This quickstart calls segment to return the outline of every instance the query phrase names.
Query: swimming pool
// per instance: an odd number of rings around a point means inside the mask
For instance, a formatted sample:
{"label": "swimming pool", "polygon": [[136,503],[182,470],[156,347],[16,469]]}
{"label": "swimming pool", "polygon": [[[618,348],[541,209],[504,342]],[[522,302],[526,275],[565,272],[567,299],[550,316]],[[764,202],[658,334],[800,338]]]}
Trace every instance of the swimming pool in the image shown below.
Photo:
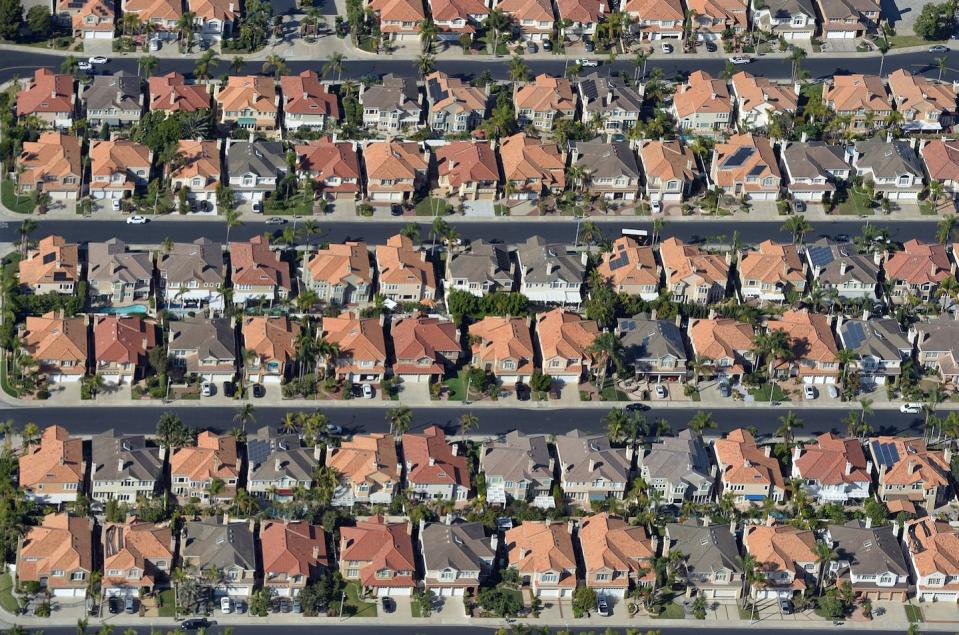
{"label": "swimming pool", "polygon": [[95,310],[95,312],[109,314],[129,315],[130,314],[148,314],[148,306],[143,304],[135,304],[133,305],[118,307],[103,307]]}

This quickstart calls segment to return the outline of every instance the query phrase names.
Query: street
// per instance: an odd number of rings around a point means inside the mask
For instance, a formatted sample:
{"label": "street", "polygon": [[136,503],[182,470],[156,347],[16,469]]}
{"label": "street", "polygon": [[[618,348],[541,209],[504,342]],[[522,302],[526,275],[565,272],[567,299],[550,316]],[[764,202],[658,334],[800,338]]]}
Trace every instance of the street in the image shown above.
{"label": "street", "polygon": [[[390,635],[445,635],[454,630],[446,626],[408,626],[377,624],[374,628],[376,632],[382,632],[383,626],[388,626]],[[712,635],[741,635],[743,629],[679,626],[661,626],[657,623],[656,630],[671,635],[692,635],[706,632]],[[282,630],[307,633],[320,631],[329,635],[352,635],[362,629],[370,630],[371,624],[365,624],[330,626],[324,625],[321,630],[315,626],[295,626],[283,625]],[[264,625],[248,626],[231,626],[234,635],[271,635],[278,630],[268,625],[264,619]],[[456,635],[488,635],[497,629],[491,627],[469,626],[455,626]],[[53,628],[43,627],[42,632],[46,635],[73,635],[77,632],[75,627],[63,628]],[[799,635],[809,632],[810,628],[778,628],[766,630],[783,635]],[[870,628],[869,632],[878,635],[901,635],[901,631],[885,630]],[[139,626],[129,630],[140,635],[150,635],[151,627]],[[574,633],[597,633],[597,627],[567,629]],[[216,626],[206,630],[207,635],[223,633],[225,627]],[[613,628],[612,632],[618,635],[626,630]],[[128,632],[118,628],[113,632]],[[39,634],[40,630],[28,632]],[[536,628],[537,633],[543,632]]]}

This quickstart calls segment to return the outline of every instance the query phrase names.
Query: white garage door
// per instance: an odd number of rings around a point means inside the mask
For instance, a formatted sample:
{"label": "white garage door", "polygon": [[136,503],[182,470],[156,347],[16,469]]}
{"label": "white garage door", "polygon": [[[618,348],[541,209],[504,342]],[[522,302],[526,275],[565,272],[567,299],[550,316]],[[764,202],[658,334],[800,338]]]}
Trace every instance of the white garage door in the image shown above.
{"label": "white garage door", "polygon": [[85,39],[112,39],[113,35],[112,31],[87,31],[84,35]]}
{"label": "white garage door", "polygon": [[715,589],[714,592],[713,597],[717,599],[734,599],[737,597],[738,593],[736,589]]}
{"label": "white garage door", "polygon": [[381,587],[377,589],[377,597],[396,596],[411,596],[411,588],[401,587],[394,588],[388,587]]}
{"label": "white garage door", "polygon": [[539,589],[539,596],[545,598],[556,598],[560,597],[561,591],[558,589]]}
{"label": "white garage door", "polygon": [[74,598],[78,597],[82,597],[86,595],[86,589],[55,589],[52,594],[56,597],[70,597]]}

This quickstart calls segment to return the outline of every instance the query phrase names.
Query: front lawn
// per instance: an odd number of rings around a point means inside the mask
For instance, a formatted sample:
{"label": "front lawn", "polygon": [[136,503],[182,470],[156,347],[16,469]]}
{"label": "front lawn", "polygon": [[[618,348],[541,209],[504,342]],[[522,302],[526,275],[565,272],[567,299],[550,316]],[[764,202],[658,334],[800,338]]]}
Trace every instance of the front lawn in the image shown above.
{"label": "front lawn", "polygon": [[455,377],[450,378],[443,381],[443,385],[447,387],[448,393],[447,401],[463,401],[465,396],[465,373],[461,370],[460,373]]}
{"label": "front lawn", "polygon": [[935,44],[941,44],[946,41],[941,41],[927,40],[917,35],[898,35],[898,34],[889,38],[890,44],[895,48],[900,48],[916,46],[931,46]]}
{"label": "front lawn", "polygon": [[682,606],[674,602],[670,601],[665,604],[664,610],[660,614],[653,616],[657,619],[685,619],[685,612]]}
{"label": "front lawn", "polygon": [[13,581],[10,573],[5,573],[0,576],[0,606],[5,611],[11,614],[16,615],[19,611],[19,604],[12,593],[13,589]]}
{"label": "front lawn", "polygon": [[426,197],[417,203],[414,208],[416,216],[428,217],[439,216],[444,216],[447,212],[449,206],[446,200],[438,198]]}
{"label": "front lawn", "polygon": [[924,621],[924,617],[921,608],[912,604],[906,604],[904,607],[907,619],[911,624],[916,623],[920,623]]}
{"label": "front lawn", "polygon": [[159,594],[159,602],[158,611],[160,617],[175,617],[175,595],[174,590],[171,588],[163,590]]}
{"label": "front lawn", "polygon": [[345,588],[346,598],[344,605],[344,613],[351,617],[377,617],[377,604],[374,602],[369,602],[361,599],[359,585],[355,582],[349,582]]}
{"label": "front lawn", "polygon": [[0,197],[4,206],[15,213],[26,214],[32,213],[35,207],[32,197],[28,195],[19,195],[19,201],[13,180],[7,179],[3,179],[0,189]]}
{"label": "front lawn", "polygon": [[849,215],[858,216],[873,215],[875,212],[870,198],[866,192],[854,188],[849,191],[846,200],[839,204],[835,209],[833,213],[839,215]]}
{"label": "front lawn", "polygon": [[788,400],[788,395],[776,384],[769,384],[767,383],[757,388],[751,389],[748,393],[758,402],[770,402],[770,391],[772,388],[772,401],[784,401]]}

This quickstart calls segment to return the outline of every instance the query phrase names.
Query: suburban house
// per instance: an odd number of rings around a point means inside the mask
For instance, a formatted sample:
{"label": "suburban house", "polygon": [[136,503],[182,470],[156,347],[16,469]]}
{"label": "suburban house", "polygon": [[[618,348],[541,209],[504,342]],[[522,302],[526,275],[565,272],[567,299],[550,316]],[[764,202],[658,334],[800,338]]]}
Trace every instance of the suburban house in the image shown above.
{"label": "suburban house", "polygon": [[876,29],[880,18],[880,4],[872,0],[816,0],[822,20],[821,30],[825,39],[853,39],[862,37],[868,32]]}
{"label": "suburban house", "polygon": [[35,582],[56,598],[84,598],[87,594],[89,579],[94,570],[94,519],[87,517],[79,517],[66,512],[57,514],[53,513],[44,516],[39,525],[29,527],[24,535],[18,539],[15,584]]}
{"label": "suburban house", "polygon": [[[550,131],[559,119],[574,119],[576,107],[576,97],[569,79],[555,77],[545,74],[540,74],[533,80],[522,85],[517,83],[514,88],[514,104],[518,127],[523,128],[531,123],[537,130]],[[505,0],[499,4],[504,5],[515,0]]]}
{"label": "suburban house", "polygon": [[747,251],[740,257],[737,269],[740,285],[740,292],[744,301],[755,300],[785,304],[787,294],[802,294],[806,287],[806,267],[800,257],[794,244],[780,244],[768,239],[759,244],[757,249]]}
{"label": "suburban house", "polygon": [[[170,478],[172,492],[182,504],[196,498],[200,504],[207,505],[219,502],[230,502],[235,495],[240,472],[240,461],[237,451],[237,442],[231,435],[217,435],[209,431],[203,431],[197,436],[196,445],[180,448],[173,453],[170,459]],[[215,481],[219,483],[219,491],[214,485]]]}
{"label": "suburban house", "polygon": [[543,372],[559,382],[575,386],[588,377],[595,361],[591,346],[600,333],[597,321],[584,319],[578,314],[559,308],[537,315],[536,330]]}
{"label": "suburban house", "polygon": [[800,529],[791,525],[772,522],[765,525],[750,525],[745,528],[743,536],[743,545],[747,553],[755,559],[757,572],[764,580],[759,584],[754,583],[751,588],[751,595],[755,600],[770,599],[792,599],[796,593],[802,594],[811,586],[815,587],[819,574],[819,560],[816,537],[814,531],[807,529]]}
{"label": "suburban house", "polygon": [[299,436],[295,434],[278,433],[265,426],[249,437],[246,442],[248,466],[247,487],[248,491],[262,501],[288,502],[294,499],[298,491],[307,491],[314,486],[314,473],[317,467],[322,450],[319,444],[311,448],[301,446]]}
{"label": "suburban house", "polygon": [[16,95],[16,111],[17,117],[35,116],[44,125],[60,129],[67,129],[72,126],[77,108],[74,87],[75,76],[68,74],[57,74],[45,67],[36,69],[33,77]]}
{"label": "suburban house", "polygon": [[628,318],[619,318],[614,332],[619,337],[623,347],[623,362],[626,367],[630,367],[636,380],[645,383],[677,382],[684,383],[687,378],[687,367],[688,357],[680,328],[674,321],[658,320],[647,314],[638,314]]}
{"label": "suburban house", "polygon": [[330,93],[327,86],[322,83],[319,75],[314,70],[305,70],[297,75],[280,77],[280,86],[283,97],[283,124],[286,130],[313,129],[322,129],[339,121],[340,114],[337,96]]}
{"label": "suburban house", "polygon": [[946,503],[953,496],[950,481],[951,450],[930,450],[922,439],[914,437],[877,436],[869,439],[868,446],[873,464],[878,474],[878,485],[877,494],[882,502],[888,505],[898,502],[904,509],[914,511],[917,504],[929,513]]}
{"label": "suburban house", "polygon": [[345,440],[338,447],[331,447],[327,452],[326,465],[334,469],[340,476],[340,482],[334,493],[332,504],[336,506],[352,507],[355,503],[366,504],[389,504],[399,487],[402,467],[398,460],[395,440],[392,435],[380,433],[354,435],[351,439]]}
{"label": "suburban house", "polygon": [[150,296],[153,273],[153,264],[151,255],[144,251],[128,251],[125,242],[115,237],[104,242],[90,242],[87,246],[87,277],[89,297],[92,305],[118,307],[147,302]]}
{"label": "suburban house", "polygon": [[909,339],[916,343],[917,354],[916,358],[922,368],[935,370],[946,384],[955,384],[959,379],[959,321],[949,318],[939,318],[924,322],[917,323],[909,333]]}
{"label": "suburban house", "polygon": [[841,320],[836,329],[842,348],[854,352],[854,357],[848,367],[859,372],[859,380],[862,385],[885,385],[887,381],[893,382],[900,376],[902,363],[912,357],[913,346],[902,327],[894,318],[874,318]]}
{"label": "suburban house", "polygon": [[802,40],[810,40],[816,34],[818,17],[812,0],[774,0],[753,5],[751,18],[755,28],[771,32],[774,36],[783,38],[787,41]]}
{"label": "suburban house", "polygon": [[535,202],[544,194],[558,194],[565,189],[566,179],[565,153],[554,143],[545,142],[522,133],[517,134],[500,141],[499,153],[504,177],[504,192],[508,200],[526,200]]}
{"label": "suburban house", "polygon": [[289,297],[292,292],[290,276],[290,265],[280,259],[278,252],[271,249],[269,239],[260,234],[245,242],[230,242],[229,247],[231,266],[231,278],[234,304],[240,305],[268,303],[272,308],[273,302],[279,302]]}
{"label": "suburban house", "polygon": [[691,27],[692,37],[699,41],[719,41],[727,30],[737,34],[743,33],[748,28],[748,9],[746,0],[689,0],[686,4],[687,8],[692,14]]}
{"label": "suburban house", "polygon": [[82,89],[81,95],[86,111],[86,119],[91,126],[108,126],[113,127],[133,125],[140,120],[144,104],[140,77],[124,71],[111,75],[95,75],[92,82]]}
{"label": "suburban house", "polygon": [[202,40],[210,42],[217,42],[224,37],[230,37],[238,27],[240,6],[232,0],[186,0],[187,11],[194,16],[194,31]]}
{"label": "suburban house", "polygon": [[285,315],[278,316],[245,316],[242,321],[241,332],[245,357],[243,366],[247,381],[251,383],[278,384],[293,371],[297,356],[301,327],[299,322]]}
{"label": "suburban house", "polygon": [[834,503],[845,504],[851,501],[857,504],[868,497],[871,483],[872,462],[866,459],[860,441],[854,438],[841,438],[828,431],[816,437],[815,444],[810,443],[792,448],[792,477],[801,481],[805,490],[821,504]]}
{"label": "suburban house", "polygon": [[748,129],[767,129],[774,115],[795,114],[798,107],[798,92],[795,87],[772,82],[766,77],[752,75],[744,70],[732,76],[731,83],[737,109],[738,122],[740,127]]}
{"label": "suburban house", "polygon": [[623,10],[633,21],[631,27],[641,41],[670,40],[678,41],[683,37],[685,14],[685,10],[680,0],[627,0]]}
{"label": "suburban house", "polygon": [[915,598],[921,601],[956,603],[959,598],[959,592],[955,581],[959,576],[959,565],[955,556],[959,550],[959,530],[946,521],[927,516],[906,522],[903,538],[907,548],[910,565],[916,580]]}
{"label": "suburban house", "polygon": [[109,522],[104,524],[101,533],[103,565],[102,591],[106,597],[131,597],[138,598],[142,590],[149,592],[170,586],[170,577],[176,552],[176,543],[169,525],[142,521],[131,517],[125,523]]}
{"label": "suburban house", "polygon": [[496,560],[498,541],[498,535],[487,536],[485,525],[479,522],[439,522],[425,523],[421,520],[418,534],[420,551],[422,555],[424,574],[423,581],[425,588],[440,597],[457,597],[477,592],[492,570]]}
{"label": "suburban house", "polygon": [[688,334],[692,349],[693,357],[701,362],[702,369],[697,372],[699,377],[718,377],[736,382],[751,371],[756,361],[755,346],[755,331],[753,325],[728,318],[715,318],[711,319],[691,319],[688,325]]}
{"label": "suburban house", "polygon": [[40,436],[39,441],[26,445],[18,459],[18,479],[19,485],[30,500],[45,505],[56,505],[76,501],[84,483],[86,464],[83,457],[82,440],[78,437],[71,437],[68,431],[60,426],[50,426],[45,428]]}
{"label": "suburban house", "polygon": [[[238,204],[253,203],[256,211],[262,211],[262,202],[268,196],[275,191],[279,180],[286,175],[288,168],[284,146],[279,142],[257,140],[251,141],[227,141],[226,160],[229,177],[228,186],[234,190]],[[256,203],[261,206],[256,210]]]}
{"label": "suburban house", "polygon": [[713,135],[730,129],[733,119],[733,103],[725,80],[713,79],[706,71],[697,70],[690,74],[687,82],[679,84],[670,107],[670,112],[677,121],[680,129],[689,130],[693,134]]}
{"label": "suburban house", "polygon": [[429,159],[429,151],[416,142],[408,142],[388,140],[370,142],[363,151],[365,165],[366,187],[368,196],[372,202],[397,202],[408,203],[412,201],[414,195],[426,182]]}
{"label": "suburban house", "polygon": [[891,301],[895,304],[907,303],[914,297],[926,302],[934,301],[940,282],[951,274],[952,266],[945,249],[941,244],[921,241],[914,238],[904,242],[902,251],[897,251],[889,256],[883,264],[886,281],[893,284],[889,294]]}
{"label": "suburban house", "polygon": [[91,142],[89,147],[90,173],[89,190],[94,199],[120,199],[132,196],[136,190],[144,188],[149,182],[153,152],[146,146],[123,138],[109,141],[96,140]]}
{"label": "suburban house", "polygon": [[385,377],[387,362],[387,351],[383,328],[384,323],[382,315],[378,318],[360,318],[355,313],[345,312],[336,317],[322,317],[320,337],[339,348],[335,359],[331,360],[336,377],[344,379],[349,382],[379,382]]}
{"label": "suburban house", "polygon": [[484,23],[489,13],[489,8],[486,3],[481,0],[429,0],[430,10],[434,23],[439,32],[436,38],[441,41],[458,42],[464,34],[472,40],[476,32]]}
{"label": "suburban house", "polygon": [[640,296],[643,300],[650,301],[658,299],[658,291],[662,273],[661,268],[656,262],[653,247],[640,245],[636,240],[628,236],[622,236],[613,241],[611,250],[603,252],[601,261],[595,269],[611,285],[614,292]]}
{"label": "suburban house", "polygon": [[471,86],[460,79],[451,77],[441,72],[434,72],[425,78],[425,89],[428,107],[427,122],[431,129],[442,134],[451,134],[467,132],[477,127],[485,117],[487,109],[488,94],[483,88]]}
{"label": "suburban house", "polygon": [[781,174],[769,139],[748,134],[732,135],[726,143],[717,144],[714,148],[710,174],[711,181],[728,195],[738,197],[744,196],[749,200],[775,201],[779,196],[781,181]]}
{"label": "suburban house", "polygon": [[163,250],[157,254],[158,286],[157,295],[162,297],[167,307],[188,310],[195,310],[207,307],[212,311],[222,311],[224,307],[224,297],[221,290],[226,280],[226,268],[221,244],[205,238],[199,238],[191,243],[174,243],[169,251]]}
{"label": "suburban house", "polygon": [[896,105],[896,110],[903,115],[903,131],[938,131],[951,125],[957,106],[957,96],[956,87],[951,84],[932,81],[920,74],[915,74],[899,68],[888,76],[889,90]]}
{"label": "suburban house", "polygon": [[493,200],[497,198],[499,183],[499,170],[495,152],[489,144],[484,142],[454,141],[449,144],[437,147],[435,151],[437,182],[436,193],[441,198],[458,197],[461,201]]}
{"label": "suburban house", "polygon": [[778,459],[771,455],[771,446],[760,448],[750,432],[744,429],[736,429],[714,443],[714,450],[719,471],[721,488],[720,495],[731,494],[736,503],[757,503],[769,498],[778,503],[785,499],[785,479]]}
{"label": "suburban house", "polygon": [[443,378],[447,371],[454,369],[463,354],[460,339],[460,333],[453,321],[418,315],[395,319],[391,326],[394,353],[393,374],[404,383],[432,382]]}
{"label": "suburban house", "polygon": [[174,366],[189,375],[196,374],[206,381],[213,382],[232,381],[236,374],[237,352],[235,334],[231,317],[208,319],[187,319],[171,322],[169,328],[168,355],[172,358]]}
{"label": "suburban house", "polygon": [[551,500],[554,465],[554,461],[549,453],[545,435],[527,435],[517,430],[513,430],[497,438],[488,440],[483,443],[479,457],[480,470],[485,476],[488,501],[505,503],[509,500],[532,501],[547,499]]}
{"label": "suburban house", "polygon": [[81,145],[78,137],[55,132],[42,132],[37,141],[24,141],[21,152],[16,159],[18,196],[31,196],[33,192],[40,191],[49,195],[53,201],[62,200],[76,201],[80,195],[84,169],[81,152]]}
{"label": "suburban house", "polygon": [[466,502],[471,487],[468,461],[457,443],[448,444],[443,430],[433,424],[422,433],[403,433],[401,442],[405,461],[405,479],[412,496],[417,499],[426,500],[436,499],[459,502]]}
{"label": "suburban house", "polygon": [[769,368],[771,376],[781,379],[796,378],[804,384],[835,384],[839,378],[840,370],[838,350],[832,330],[829,316],[811,312],[807,309],[785,311],[779,319],[766,321],[766,331],[783,331],[788,338],[791,354],[788,359],[771,359]]}
{"label": "suburban house", "polygon": [[888,141],[881,138],[855,142],[852,164],[861,178],[875,183],[875,197],[899,201],[917,201],[919,194],[923,189],[923,171],[921,162],[909,143],[901,140]]}
{"label": "suburban house", "polygon": [[111,499],[122,503],[135,504],[141,498],[150,498],[158,492],[163,482],[163,462],[158,448],[148,446],[145,436],[123,434],[113,429],[92,437],[91,448],[91,464],[90,473],[91,497],[102,504]]}
{"label": "suburban house", "polygon": [[615,141],[610,143],[596,142],[576,142],[572,147],[572,165],[581,170],[585,177],[577,185],[581,188],[585,188],[594,195],[600,196],[609,201],[635,201],[640,187],[640,170],[636,157],[628,143]]}
{"label": "suburban house", "polygon": [[599,72],[593,72],[580,80],[576,86],[582,105],[581,123],[589,124],[598,118],[602,121],[602,128],[608,135],[628,133],[638,121],[642,108],[643,98],[640,91],[618,78],[612,77],[600,77]]}
{"label": "suburban house", "polygon": [[220,113],[219,120],[221,124],[268,134],[278,133],[279,125],[277,118],[280,102],[275,83],[272,77],[244,75],[229,75],[225,85],[216,90],[215,99]]}
{"label": "suburban house", "polygon": [[178,196],[181,189],[186,189],[186,199],[192,208],[195,203],[202,211],[216,212],[217,192],[223,173],[223,167],[218,142],[210,140],[179,140],[177,147],[178,165],[168,164],[167,169],[172,189]]}
{"label": "suburban house", "polygon": [[711,500],[716,473],[716,468],[711,463],[708,451],[702,437],[688,429],[681,430],[676,437],[663,437],[649,448],[637,455],[637,465],[640,475],[647,486],[658,491],[664,504],[682,505],[687,500],[697,503],[707,503]]}
{"label": "suburban house", "polygon": [[548,244],[543,237],[533,235],[517,247],[516,253],[519,285],[517,290],[535,303],[548,304],[579,305],[582,301],[581,289],[585,281],[585,271],[588,253],[582,252],[570,251],[567,245]]}
{"label": "suburban house", "polygon": [[577,533],[585,567],[585,584],[599,595],[617,598],[624,598],[629,589],[638,586],[655,586],[656,573],[654,564],[657,550],[657,538],[648,534],[645,526],[628,524],[622,518],[610,516],[607,511],[580,519]]}
{"label": "suburban house", "polygon": [[383,35],[385,40],[401,42],[418,39],[420,31],[420,26],[426,19],[425,9],[421,0],[368,0],[367,7],[379,20],[379,30]]}
{"label": "suburban house", "polygon": [[534,597],[551,598],[571,598],[577,586],[577,562],[570,529],[566,523],[550,521],[525,521],[519,526],[508,529],[504,534],[508,566],[516,570],[524,586],[528,587]]}
{"label": "suburban house", "polygon": [[503,246],[487,242],[482,239],[478,239],[471,242],[465,249],[447,253],[444,286],[447,295],[454,290],[463,291],[479,297],[499,291],[508,292],[512,291],[514,278],[513,266],[507,249]]}
{"label": "suburban house", "polygon": [[384,298],[398,302],[417,302],[430,305],[435,298],[438,288],[434,270],[425,250],[417,250],[408,236],[397,234],[387,239],[386,245],[375,246],[375,257],[378,273],[379,291]]}
{"label": "suburban house", "polygon": [[[822,100],[823,104],[835,112],[838,116],[850,118],[849,129],[854,132],[867,132],[881,125],[892,111],[892,100],[881,78],[874,75],[854,74],[850,75],[836,75],[824,81]],[[837,2],[842,3],[848,1],[872,4],[872,0],[819,0],[820,4]]]}
{"label": "suburban house", "polygon": [[525,42],[531,41],[540,42],[551,38],[554,32],[555,20],[552,6],[549,0],[501,0],[492,4],[493,8],[507,15],[517,27],[521,39]]}
{"label": "suburban house", "polygon": [[327,201],[343,200],[356,200],[361,192],[362,176],[356,144],[350,141],[335,141],[328,137],[294,146],[299,162],[298,170],[313,178],[316,188]]}
{"label": "suburban house", "polygon": [[416,79],[412,77],[399,77],[392,74],[388,74],[382,77],[382,83],[371,85],[360,93],[359,102],[363,108],[363,126],[387,133],[397,133],[403,129],[414,128],[419,124],[421,105]]}
{"label": "suburban house", "polygon": [[72,26],[74,37],[86,40],[99,40],[103,39],[112,40],[114,35],[116,13],[112,0],[86,0],[81,7],[72,17]]}
{"label": "suburban house", "polygon": [[923,162],[930,181],[937,181],[942,185],[945,195],[954,199],[959,197],[959,142],[948,140],[934,139],[920,144],[919,154]]}
{"label": "suburban house", "polygon": [[378,596],[411,596],[416,583],[414,577],[416,566],[411,535],[412,527],[409,520],[389,521],[381,515],[367,518],[358,518],[355,526],[340,528],[339,562],[340,572],[346,580],[358,580],[364,589]]}
{"label": "suburban house", "polygon": [[195,112],[203,110],[209,110],[211,106],[211,97],[208,87],[203,84],[188,84],[181,73],[172,72],[161,76],[153,76],[148,79],[149,111],[161,111],[171,114],[177,112]]}
{"label": "suburban house", "polygon": [[608,498],[623,499],[632,469],[632,449],[612,448],[609,439],[606,435],[594,435],[575,429],[563,435],[557,435],[554,441],[559,463],[560,484],[566,501],[578,507],[587,508],[594,501],[602,501]]}
{"label": "suburban house", "polygon": [[373,270],[369,252],[365,243],[359,242],[331,243],[311,256],[307,253],[303,256],[306,260],[305,265],[302,269],[302,281],[307,287],[315,292],[320,300],[335,305],[343,306],[359,304],[364,304],[370,300],[373,280]]}
{"label": "suburban house", "polygon": [[145,376],[149,363],[148,353],[158,344],[156,323],[137,316],[106,315],[93,317],[93,358],[94,372],[102,376],[105,383],[118,385],[126,383],[132,384]]}
{"label": "suburban house", "polygon": [[46,381],[56,383],[71,383],[80,381],[86,372],[89,357],[88,348],[87,320],[85,316],[65,317],[63,313],[50,312],[40,316],[27,316],[24,324],[19,333],[21,347],[37,364]]}
{"label": "suburban house", "polygon": [[[180,543],[183,568],[204,588],[209,588],[214,601],[225,596],[247,601],[252,594],[257,581],[258,562],[253,520],[247,521],[231,520],[224,517],[221,523],[218,518],[187,521],[181,531]],[[204,579],[203,572],[216,569],[220,574],[214,581]]]}
{"label": "suburban house", "polygon": [[259,538],[261,544],[263,579],[263,586],[270,591],[272,596],[287,597],[296,597],[310,583],[315,581],[321,573],[330,567],[330,560],[327,552],[326,537],[323,527],[303,521],[275,520],[262,521]]}
{"label": "suburban house", "polygon": [[48,235],[39,240],[35,249],[28,249],[25,257],[18,262],[18,275],[19,285],[22,290],[37,295],[52,293],[63,295],[73,295],[77,284],[80,280],[79,247],[74,243],[67,243],[63,237],[58,235]]}
{"label": "suburban house", "polygon": [[581,40],[585,37],[595,36],[598,24],[606,19],[609,9],[606,3],[601,0],[558,0],[555,4],[560,24],[561,35],[568,37],[572,36]]}
{"label": "suburban house", "polygon": [[639,153],[645,179],[645,193],[651,203],[658,202],[662,205],[668,202],[682,202],[690,192],[697,177],[698,166],[695,157],[691,151],[679,141],[650,140],[642,142]]}
{"label": "suburban house", "polygon": [[852,169],[846,158],[843,148],[837,145],[828,145],[822,142],[804,142],[802,143],[788,143],[781,152],[782,162],[787,183],[786,188],[790,195],[797,200],[819,202],[830,200],[836,190],[836,185],[849,179]]}
{"label": "suburban house", "polygon": [[673,301],[682,303],[709,304],[719,301],[725,296],[729,273],[729,264],[727,258],[716,254],[704,253],[697,246],[685,244],[675,236],[660,242],[660,256],[665,274],[666,288],[672,295]]}
{"label": "suburban house", "polygon": [[733,527],[728,524],[712,524],[706,519],[701,525],[694,518],[682,523],[667,523],[665,527],[663,553],[680,553],[680,566],[676,578],[686,585],[686,596],[694,595],[714,600],[737,600],[742,593],[744,569]]}
{"label": "suburban house", "polygon": [[879,272],[879,256],[870,257],[857,251],[854,245],[850,244],[833,242],[825,237],[807,246],[805,255],[810,268],[813,280],[823,289],[835,289],[840,297],[851,299],[856,298],[875,298]]}
{"label": "suburban house", "polygon": [[848,582],[857,597],[874,601],[889,601],[904,602],[908,599],[910,571],[904,556],[902,547],[891,525],[873,527],[859,520],[852,520],[844,524],[831,524],[826,528],[825,541],[836,553],[836,557],[830,562],[829,569],[840,584]]}
{"label": "suburban house", "polygon": [[[160,40],[171,41],[175,40],[179,37],[178,24],[183,14],[182,2],[174,0],[122,0],[122,15],[136,15],[141,25],[150,24],[153,31],[153,36]],[[153,94],[152,85],[149,93]]]}
{"label": "suburban house", "polygon": [[487,316],[467,327],[471,346],[471,364],[493,374],[504,382],[518,384],[528,382],[532,374],[535,355],[528,318]]}

